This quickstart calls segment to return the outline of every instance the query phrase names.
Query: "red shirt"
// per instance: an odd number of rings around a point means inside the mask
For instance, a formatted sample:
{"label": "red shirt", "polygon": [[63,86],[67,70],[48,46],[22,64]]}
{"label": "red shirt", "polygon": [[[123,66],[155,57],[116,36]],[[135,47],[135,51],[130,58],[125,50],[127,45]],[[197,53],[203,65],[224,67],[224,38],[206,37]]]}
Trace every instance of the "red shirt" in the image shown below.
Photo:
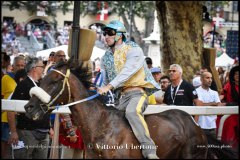
{"label": "red shirt", "polygon": [[[229,81],[224,87],[223,91],[224,89],[223,96],[224,94],[224,99],[225,99],[227,103],[232,102],[233,102],[233,99],[231,95],[231,86]],[[235,88],[238,93],[239,93],[239,86],[237,85],[235,85]]]}
{"label": "red shirt", "polygon": [[[221,141],[232,146],[232,148],[238,149],[237,148],[239,144],[239,115],[237,114],[234,115],[230,115],[226,120],[224,123],[223,128],[222,134]],[[227,103],[233,102],[233,99],[231,95],[231,86],[229,81],[224,87],[224,98]],[[217,127],[217,131],[218,131],[220,120],[222,116],[218,115],[217,118],[216,123]],[[239,93],[239,89],[238,85],[235,85],[235,87],[238,93]]]}
{"label": "red shirt", "polygon": [[[59,133],[59,143],[60,143],[66,146],[70,146],[70,148],[78,148],[82,150],[84,149],[84,145],[81,133],[78,128],[77,128],[73,126],[76,131],[76,132],[77,137],[78,135],[77,140],[75,143],[71,142],[70,143],[70,138],[66,137],[68,136],[67,131],[69,130],[65,128],[66,126],[64,128],[64,123],[62,122],[60,122]],[[72,124],[73,122],[71,118]],[[74,125],[73,123],[72,125]]]}
{"label": "red shirt", "polygon": [[59,133],[59,143],[60,143],[66,146],[70,146],[72,148],[78,148],[82,150],[84,149],[84,145],[80,131],[77,129],[76,132],[77,137],[78,135],[77,140],[75,143],[70,142],[69,138],[66,137],[66,135]]}

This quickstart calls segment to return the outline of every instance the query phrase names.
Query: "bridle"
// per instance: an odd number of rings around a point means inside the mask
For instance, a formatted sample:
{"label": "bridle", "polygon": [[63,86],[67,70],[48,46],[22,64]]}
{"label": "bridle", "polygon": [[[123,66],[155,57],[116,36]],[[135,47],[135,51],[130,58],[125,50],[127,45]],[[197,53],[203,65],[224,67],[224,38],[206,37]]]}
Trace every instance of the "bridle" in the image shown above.
{"label": "bridle", "polygon": [[44,113],[47,113],[49,110],[57,108],[55,107],[57,106],[51,106],[62,94],[65,89],[65,85],[67,84],[68,90],[68,103],[70,103],[71,97],[71,95],[69,81],[68,82],[70,74],[70,69],[67,69],[66,74],[64,74],[60,71],[55,69],[51,69],[51,71],[54,71],[60,74],[64,77],[62,88],[58,94],[48,103],[46,104],[47,108],[47,111],[46,111],[43,109],[41,103],[40,106]]}
{"label": "bridle", "polygon": [[[100,95],[99,93],[96,94],[86,98],[70,103],[71,97],[70,87],[69,83],[70,69],[67,69],[66,74],[64,74],[60,71],[55,69],[51,69],[51,71],[54,71],[60,74],[64,77],[62,88],[61,90],[51,101],[44,104],[40,104],[40,106],[41,110],[45,113],[44,114],[48,112],[50,110],[58,109],[60,107],[67,107],[80,103],[88,101],[93,99]],[[65,85],[67,84],[69,96],[68,99],[68,104],[64,105],[55,106],[51,106],[62,94],[65,89]],[[47,110],[45,111],[42,106],[45,105],[47,106]],[[46,93],[43,94],[47,94],[48,95],[42,88],[38,87],[39,88],[44,92]],[[110,92],[110,93],[113,99],[113,97],[112,92]],[[102,79],[101,80],[102,82]]]}

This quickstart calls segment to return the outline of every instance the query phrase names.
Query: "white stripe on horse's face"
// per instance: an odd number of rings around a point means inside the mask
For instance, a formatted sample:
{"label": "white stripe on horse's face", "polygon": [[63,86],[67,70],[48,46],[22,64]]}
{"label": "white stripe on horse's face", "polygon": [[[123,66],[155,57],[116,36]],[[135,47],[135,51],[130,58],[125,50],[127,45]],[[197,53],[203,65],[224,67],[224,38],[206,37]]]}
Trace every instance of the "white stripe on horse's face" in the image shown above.
{"label": "white stripe on horse's face", "polygon": [[29,93],[32,98],[32,95],[34,95],[38,97],[43,103],[49,103],[51,99],[51,96],[41,88],[36,86],[32,88],[31,89],[29,92]]}

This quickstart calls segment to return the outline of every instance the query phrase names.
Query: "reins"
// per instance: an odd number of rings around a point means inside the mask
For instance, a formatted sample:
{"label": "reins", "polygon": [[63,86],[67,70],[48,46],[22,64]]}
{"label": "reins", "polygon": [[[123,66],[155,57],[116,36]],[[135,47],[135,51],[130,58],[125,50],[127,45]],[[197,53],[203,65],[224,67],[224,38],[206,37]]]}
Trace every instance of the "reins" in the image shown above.
{"label": "reins", "polygon": [[48,108],[52,109],[57,109],[61,107],[68,107],[76,104],[85,102],[93,99],[100,95],[99,93],[96,94],[91,96],[78,101],[74,102],[64,105],[54,106]]}
{"label": "reins", "polygon": [[55,69],[52,69],[52,71],[54,71],[62,75],[63,76],[64,76],[63,86],[61,90],[57,96],[52,99],[52,101],[51,101],[47,104],[48,108],[55,102],[60,95],[62,95],[63,92],[65,88],[65,84],[67,83],[69,96],[68,99],[68,104],[70,102],[71,98],[70,86],[68,81],[70,74],[70,69],[67,69],[66,75],[65,75],[61,72]]}
{"label": "reins", "polygon": [[[62,75],[63,77],[64,75],[64,79],[62,88],[58,95],[51,100],[53,101],[50,101],[47,105],[47,111],[44,111],[44,110],[41,106],[40,104],[41,109],[46,113],[48,110],[52,109],[54,109],[52,110],[57,109],[61,107],[68,107],[76,104],[85,102],[93,99],[100,95],[99,93],[96,94],[91,96],[75,102],[69,103],[71,99],[71,95],[69,81],[68,82],[70,74],[70,69],[67,69],[66,75],[59,71],[60,70],[52,69],[52,71],[54,71]],[[65,86],[67,83],[68,91],[69,95],[68,104],[65,105],[51,106],[57,99],[61,94],[62,96],[63,90],[64,92]]]}

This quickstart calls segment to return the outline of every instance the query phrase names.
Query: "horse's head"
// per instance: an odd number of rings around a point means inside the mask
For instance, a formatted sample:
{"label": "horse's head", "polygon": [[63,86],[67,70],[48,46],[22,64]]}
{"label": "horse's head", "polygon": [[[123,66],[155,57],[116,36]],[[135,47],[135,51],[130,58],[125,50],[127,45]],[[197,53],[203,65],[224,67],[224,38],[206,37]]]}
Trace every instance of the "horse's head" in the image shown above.
{"label": "horse's head", "polygon": [[26,116],[31,119],[36,120],[42,119],[45,114],[50,112],[55,109],[53,106],[69,103],[67,102],[70,101],[71,96],[69,82],[70,70],[66,64],[66,63],[61,62],[53,69],[41,80],[41,84],[40,87],[33,87],[30,91],[31,98],[27,104],[24,107],[26,111]]}

